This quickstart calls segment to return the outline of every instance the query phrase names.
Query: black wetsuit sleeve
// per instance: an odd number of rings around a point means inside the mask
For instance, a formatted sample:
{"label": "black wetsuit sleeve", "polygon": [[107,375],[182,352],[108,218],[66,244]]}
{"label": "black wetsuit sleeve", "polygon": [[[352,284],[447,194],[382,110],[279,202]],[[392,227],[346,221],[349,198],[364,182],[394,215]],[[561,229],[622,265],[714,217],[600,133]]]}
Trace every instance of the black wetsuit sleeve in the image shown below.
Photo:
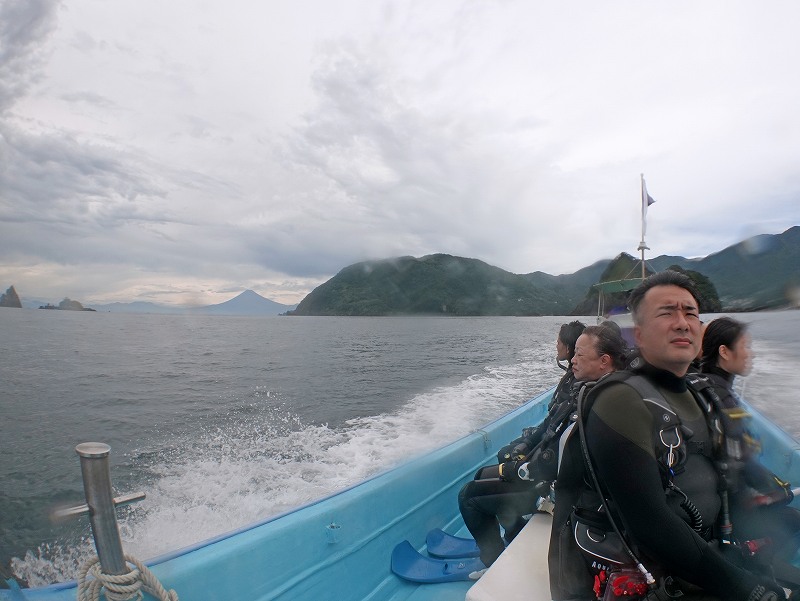
{"label": "black wetsuit sleeve", "polygon": [[762,494],[774,493],[779,491],[783,492],[784,488],[780,485],[774,473],[761,464],[754,458],[749,458],[744,461],[741,469],[744,481],[747,485]]}
{"label": "black wetsuit sleeve", "polygon": [[[589,451],[599,480],[621,516],[625,528],[637,546],[668,573],[686,580],[723,599],[747,599],[753,589],[760,582],[753,575],[726,561],[718,551],[700,537],[668,506],[656,460],[653,453],[651,414],[641,399],[629,386],[621,384],[611,386],[599,394],[587,418],[586,432]],[[616,415],[616,419],[608,419],[608,415]]]}

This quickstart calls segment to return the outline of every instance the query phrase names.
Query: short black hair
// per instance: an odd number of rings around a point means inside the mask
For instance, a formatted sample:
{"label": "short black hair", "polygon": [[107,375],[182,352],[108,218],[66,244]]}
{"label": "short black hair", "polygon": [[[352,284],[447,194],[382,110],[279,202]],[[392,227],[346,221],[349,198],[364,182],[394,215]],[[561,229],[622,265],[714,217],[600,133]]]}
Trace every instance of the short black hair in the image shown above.
{"label": "short black hair", "polygon": [[700,302],[700,295],[692,279],[686,275],[672,270],[666,270],[652,275],[643,280],[631,293],[628,300],[628,306],[632,314],[635,323],[638,323],[637,312],[642,300],[647,292],[654,287],[661,286],[678,286],[688,291],[694,298],[699,310]]}
{"label": "short black hair", "polygon": [[746,332],[747,328],[746,324],[730,317],[720,317],[710,322],[706,327],[703,335],[702,348],[702,362],[701,371],[706,372],[710,371],[717,365],[719,358],[719,348],[723,345],[729,348],[733,347],[738,339]]}
{"label": "short black hair", "polygon": [[578,338],[583,332],[586,326],[580,321],[576,320],[562,325],[559,331],[558,338],[568,349],[568,360],[571,361],[575,353],[575,345]]}

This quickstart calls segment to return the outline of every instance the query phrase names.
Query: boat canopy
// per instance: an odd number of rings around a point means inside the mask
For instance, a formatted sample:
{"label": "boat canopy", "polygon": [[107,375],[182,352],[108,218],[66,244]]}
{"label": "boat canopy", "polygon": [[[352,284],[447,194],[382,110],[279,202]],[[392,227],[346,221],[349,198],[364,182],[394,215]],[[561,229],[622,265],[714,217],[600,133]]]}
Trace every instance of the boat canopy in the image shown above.
{"label": "boat canopy", "polygon": [[621,292],[626,292],[634,289],[642,282],[642,278],[636,278],[634,279],[626,279],[600,282],[593,285],[593,287],[606,294]]}

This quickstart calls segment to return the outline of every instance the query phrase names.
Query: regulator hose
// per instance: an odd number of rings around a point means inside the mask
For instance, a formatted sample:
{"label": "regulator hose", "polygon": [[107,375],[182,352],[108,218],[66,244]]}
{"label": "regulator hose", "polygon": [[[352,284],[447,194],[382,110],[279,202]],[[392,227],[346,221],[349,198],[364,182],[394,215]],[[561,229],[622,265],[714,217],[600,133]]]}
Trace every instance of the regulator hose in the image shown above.
{"label": "regulator hose", "polygon": [[702,516],[698,509],[683,491],[676,486],[673,482],[669,482],[668,487],[680,495],[682,499],[679,506],[686,512],[690,519],[690,524],[693,530],[702,536],[704,528]]}

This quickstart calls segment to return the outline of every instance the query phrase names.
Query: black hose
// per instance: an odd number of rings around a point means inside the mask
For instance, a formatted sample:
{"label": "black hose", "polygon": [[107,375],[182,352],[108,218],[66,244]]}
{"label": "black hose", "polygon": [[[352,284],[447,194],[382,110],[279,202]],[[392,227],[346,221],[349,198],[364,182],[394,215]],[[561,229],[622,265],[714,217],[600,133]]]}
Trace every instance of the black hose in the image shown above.
{"label": "black hose", "polygon": [[586,440],[585,427],[583,421],[583,406],[584,394],[588,389],[585,384],[578,395],[577,404],[577,424],[583,456],[593,485],[600,496],[601,503],[605,511],[611,526],[621,542],[625,552],[635,564],[638,570],[644,575],[648,585],[652,587],[655,583],[655,579],[635,554],[628,544],[614,520],[603,493],[588,451],[588,444]]}
{"label": "black hose", "polygon": [[690,519],[690,524],[693,530],[702,536],[704,528],[702,516],[698,509],[683,491],[676,486],[673,482],[669,482],[668,487],[681,495],[682,499],[679,506],[686,512]]}

